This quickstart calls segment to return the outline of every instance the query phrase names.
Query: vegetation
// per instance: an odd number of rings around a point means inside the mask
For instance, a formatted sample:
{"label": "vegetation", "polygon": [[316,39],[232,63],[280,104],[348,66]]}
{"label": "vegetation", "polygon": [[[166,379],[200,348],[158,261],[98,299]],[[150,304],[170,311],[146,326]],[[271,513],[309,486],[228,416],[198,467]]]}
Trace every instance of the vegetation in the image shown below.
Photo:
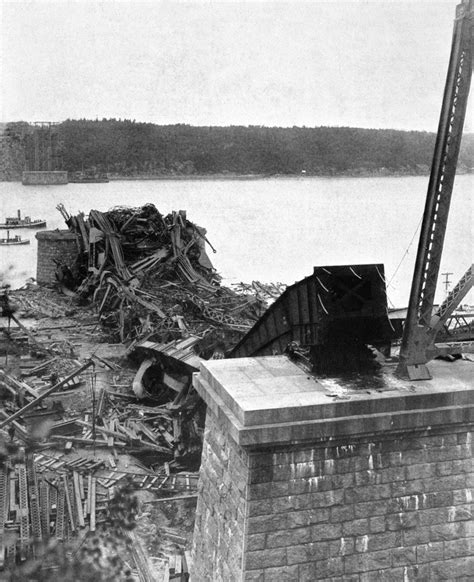
{"label": "vegetation", "polygon": [[[64,168],[69,171],[93,170],[107,172],[111,175],[126,176],[233,174],[296,175],[358,175],[423,174],[429,172],[436,134],[416,131],[378,130],[343,127],[293,128],[263,127],[259,126],[197,127],[182,124],[166,126],[117,119],[88,120],[66,120],[57,126]],[[10,179],[21,174],[21,157],[18,153],[22,138],[32,128],[24,123],[9,123],[5,129],[0,156],[0,179]],[[460,171],[470,170],[474,152],[474,134],[464,135],[459,163]]]}

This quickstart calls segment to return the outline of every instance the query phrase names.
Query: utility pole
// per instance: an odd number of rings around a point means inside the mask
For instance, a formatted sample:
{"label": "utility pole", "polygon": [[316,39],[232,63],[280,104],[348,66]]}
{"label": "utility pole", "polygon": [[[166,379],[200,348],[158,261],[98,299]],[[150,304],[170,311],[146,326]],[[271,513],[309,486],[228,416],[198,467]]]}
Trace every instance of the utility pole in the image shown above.
{"label": "utility pole", "polygon": [[445,278],[444,282],[446,298],[448,296],[449,292],[449,287],[451,283],[451,280],[449,280],[449,276],[453,274],[454,273],[448,272],[444,273],[442,273],[442,276],[446,277]]}

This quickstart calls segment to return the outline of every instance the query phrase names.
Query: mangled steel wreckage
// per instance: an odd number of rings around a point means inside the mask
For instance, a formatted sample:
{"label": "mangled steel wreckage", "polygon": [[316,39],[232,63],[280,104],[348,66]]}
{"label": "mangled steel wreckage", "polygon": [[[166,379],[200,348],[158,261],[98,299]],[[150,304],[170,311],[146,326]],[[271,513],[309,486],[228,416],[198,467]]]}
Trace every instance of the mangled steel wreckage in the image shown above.
{"label": "mangled steel wreckage", "polygon": [[206,252],[206,243],[215,252],[206,237],[206,231],[187,219],[186,212],[182,210],[163,216],[152,203],[139,208],[117,207],[104,213],[91,209],[87,221],[82,213],[72,217],[62,205],[58,206],[70,230],[76,234],[79,247],[78,258],[75,265],[58,265],[58,280],[66,294],[74,294],[78,300],[90,300],[97,304],[101,324],[111,340],[129,344],[129,353],[138,357],[142,364],[133,385],[136,395],[141,397],[148,388],[155,391],[162,384],[175,391],[190,381],[190,374],[197,369],[200,357],[206,359],[223,357],[255,323],[265,310],[269,299],[278,297],[284,288],[281,284],[265,285],[255,282],[250,285],[241,284],[234,289],[221,285],[221,281]]}
{"label": "mangled steel wreckage", "polygon": [[[206,253],[206,231],[189,221],[184,210],[163,216],[151,203],[139,208],[118,207],[106,212],[91,210],[87,219],[82,213],[72,217],[62,205],[58,207],[77,242],[77,259],[72,264],[56,260],[57,291],[31,284],[18,291],[2,290],[0,312],[9,322],[2,335],[0,386],[0,500],[8,509],[0,526],[0,569],[15,567],[39,551],[37,544],[52,537],[59,541],[78,540],[84,531],[94,532],[100,525],[107,529],[109,506],[125,481],[145,495],[145,503],[195,499],[205,407],[190,383],[201,359],[224,357],[257,321],[270,300],[279,296],[284,285],[240,284],[233,289],[223,286]],[[171,573],[173,560],[182,567],[187,543],[183,529],[169,529],[160,522],[161,541],[157,550]],[[137,568],[146,573],[146,560],[131,557]],[[28,318],[35,323],[24,325],[21,320]],[[136,538],[132,547],[142,547]]]}

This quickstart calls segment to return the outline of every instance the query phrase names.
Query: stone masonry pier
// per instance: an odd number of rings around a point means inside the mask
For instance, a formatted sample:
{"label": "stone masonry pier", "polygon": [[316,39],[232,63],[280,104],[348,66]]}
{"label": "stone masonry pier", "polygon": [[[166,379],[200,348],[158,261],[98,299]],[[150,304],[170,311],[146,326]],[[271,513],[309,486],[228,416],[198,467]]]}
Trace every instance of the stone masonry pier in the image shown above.
{"label": "stone masonry pier", "polygon": [[24,171],[22,175],[22,185],[63,185],[68,183],[68,171]]}
{"label": "stone masonry pier", "polygon": [[79,247],[76,235],[68,230],[56,230],[52,231],[38,231],[35,236],[38,242],[37,255],[37,270],[36,279],[39,284],[54,284],[56,280],[57,261],[61,264],[72,266],[78,257],[79,251]]}
{"label": "stone masonry pier", "polygon": [[192,582],[268,582],[329,580],[345,582],[396,581],[473,580],[474,565],[474,530],[472,493],[474,473],[471,439],[474,417],[474,363],[467,361],[430,363],[434,380],[414,383],[398,380],[389,367],[380,377],[354,383],[311,377],[283,356],[205,361],[193,384],[208,406],[194,538]]}

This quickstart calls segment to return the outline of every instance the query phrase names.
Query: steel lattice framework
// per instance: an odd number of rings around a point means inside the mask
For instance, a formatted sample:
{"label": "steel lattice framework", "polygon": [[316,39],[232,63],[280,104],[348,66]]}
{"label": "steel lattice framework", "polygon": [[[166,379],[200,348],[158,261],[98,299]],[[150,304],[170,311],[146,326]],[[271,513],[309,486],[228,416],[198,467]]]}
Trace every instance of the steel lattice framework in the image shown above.
{"label": "steel lattice framework", "polygon": [[451,313],[472,286],[473,272],[472,266],[451,295],[449,305],[443,307],[444,312],[438,317],[433,325],[433,307],[457,164],[470,87],[472,72],[473,32],[473,0],[465,0],[457,6],[450,60],[432,164],[414,273],[405,328],[400,353],[399,374],[414,379],[426,379],[431,377],[425,364],[437,353],[435,342],[436,334],[447,317],[446,313]]}

